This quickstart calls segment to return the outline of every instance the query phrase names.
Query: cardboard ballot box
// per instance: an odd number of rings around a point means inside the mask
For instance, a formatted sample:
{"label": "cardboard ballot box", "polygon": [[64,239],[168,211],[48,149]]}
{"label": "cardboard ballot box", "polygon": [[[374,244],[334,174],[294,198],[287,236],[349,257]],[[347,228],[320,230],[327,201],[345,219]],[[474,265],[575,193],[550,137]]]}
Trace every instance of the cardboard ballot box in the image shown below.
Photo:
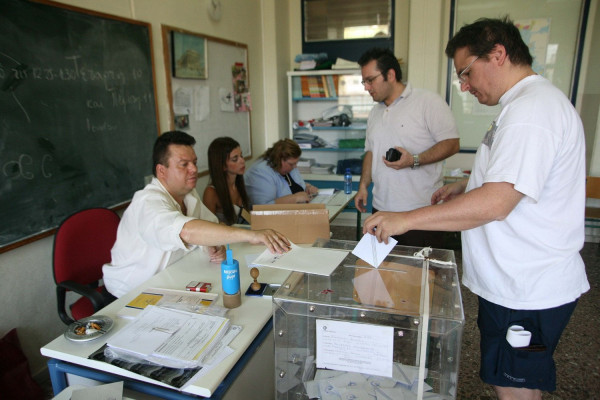
{"label": "cardboard ballot box", "polygon": [[[273,313],[275,348],[275,395],[278,400],[323,398],[434,399],[456,399],[461,341],[464,324],[464,317],[458,276],[453,250],[434,249],[425,257],[417,253],[423,249],[397,245],[378,268],[372,267],[350,253],[330,276],[292,272],[273,297]],[[357,242],[319,239],[313,246],[337,249],[352,250]]]}
{"label": "cardboard ballot box", "polygon": [[251,230],[272,229],[285,235],[288,239],[297,244],[313,243],[318,238],[330,238],[329,214],[324,204],[309,204],[287,204],[265,205],[254,205],[251,214]]}

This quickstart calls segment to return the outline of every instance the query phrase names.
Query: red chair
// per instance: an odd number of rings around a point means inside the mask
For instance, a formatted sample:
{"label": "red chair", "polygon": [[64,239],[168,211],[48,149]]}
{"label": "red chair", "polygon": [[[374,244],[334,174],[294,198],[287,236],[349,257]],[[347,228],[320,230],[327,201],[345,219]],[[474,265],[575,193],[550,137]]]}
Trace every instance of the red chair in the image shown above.
{"label": "red chair", "polygon": [[[116,238],[117,229],[120,219],[114,211],[104,208],[93,208],[77,212],[65,219],[59,227],[55,236],[53,252],[53,269],[56,286],[58,312],[61,319],[67,325],[77,320],[91,315],[110,303],[114,299],[99,282],[103,278],[102,266],[111,261],[111,250]],[[72,318],[68,314],[65,304],[66,294],[69,290],[82,296],[69,306]]]}

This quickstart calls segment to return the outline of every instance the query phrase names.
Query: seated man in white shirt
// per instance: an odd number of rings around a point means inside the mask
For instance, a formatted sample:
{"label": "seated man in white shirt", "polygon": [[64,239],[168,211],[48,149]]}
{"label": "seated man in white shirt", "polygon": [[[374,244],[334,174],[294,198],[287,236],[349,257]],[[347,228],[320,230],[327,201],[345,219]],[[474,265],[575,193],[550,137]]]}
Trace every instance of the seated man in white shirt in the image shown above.
{"label": "seated man in white shirt", "polygon": [[212,262],[221,262],[225,256],[223,244],[241,242],[266,245],[271,252],[286,252],[291,244],[284,236],[272,230],[255,231],[230,227],[218,223],[217,218],[202,203],[195,188],[197,179],[197,159],[194,149],[195,139],[187,133],[176,131],[169,131],[158,137],[154,145],[153,156],[154,179],[143,189],[136,192],[119,225],[116,240],[111,252],[112,262],[103,266],[103,277],[106,288],[114,297],[120,297],[179,259],[186,253],[200,246],[205,246]]}

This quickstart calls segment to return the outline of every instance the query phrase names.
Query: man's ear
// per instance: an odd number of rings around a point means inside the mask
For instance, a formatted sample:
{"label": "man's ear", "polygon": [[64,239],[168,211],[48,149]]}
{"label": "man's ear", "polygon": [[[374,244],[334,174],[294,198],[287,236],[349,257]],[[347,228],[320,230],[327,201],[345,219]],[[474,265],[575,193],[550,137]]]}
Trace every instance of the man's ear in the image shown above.
{"label": "man's ear", "polygon": [[393,68],[391,68],[384,74],[387,81],[390,81],[395,82],[396,80],[395,72]]}
{"label": "man's ear", "polygon": [[165,166],[161,164],[157,164],[156,167],[156,177],[159,178],[164,177],[165,171],[164,171],[166,167]]}
{"label": "man's ear", "polygon": [[489,54],[488,58],[496,61],[499,66],[503,65],[509,58],[506,52],[504,45],[500,44],[496,44],[492,50]]}

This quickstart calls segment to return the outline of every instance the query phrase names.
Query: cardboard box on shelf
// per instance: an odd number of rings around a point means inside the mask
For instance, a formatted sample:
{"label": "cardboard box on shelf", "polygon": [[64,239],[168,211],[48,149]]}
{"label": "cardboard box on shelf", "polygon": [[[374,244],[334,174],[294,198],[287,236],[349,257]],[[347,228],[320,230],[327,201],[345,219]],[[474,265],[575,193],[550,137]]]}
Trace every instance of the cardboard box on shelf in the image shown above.
{"label": "cardboard box on shelf", "polygon": [[273,229],[285,235],[288,239],[297,244],[313,243],[318,238],[322,238],[329,239],[330,235],[329,214],[324,204],[287,204],[265,205],[254,205],[251,215],[251,230],[269,229]]}

